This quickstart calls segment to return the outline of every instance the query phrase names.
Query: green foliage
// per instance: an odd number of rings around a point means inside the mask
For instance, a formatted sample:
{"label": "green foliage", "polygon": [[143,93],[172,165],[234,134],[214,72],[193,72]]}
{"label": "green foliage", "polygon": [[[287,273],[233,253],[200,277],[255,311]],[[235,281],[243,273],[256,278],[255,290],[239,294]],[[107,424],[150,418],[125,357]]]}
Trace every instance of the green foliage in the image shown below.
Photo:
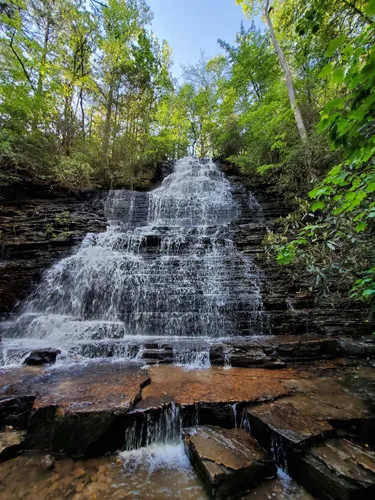
{"label": "green foliage", "polygon": [[[153,16],[144,0],[109,0],[102,2],[83,2],[79,0],[18,0],[0,11],[0,61],[3,70],[0,75],[0,162],[11,172],[22,166],[32,175],[59,182],[71,188],[85,188],[95,183],[107,187],[127,177],[131,186],[137,183],[145,163],[152,164],[161,157],[173,157],[175,153],[171,147],[168,132],[161,124],[159,110],[175,91],[170,74],[171,52],[166,42],[160,44],[147,28]],[[160,134],[165,140],[159,140],[157,151],[149,146]]]}
{"label": "green foliage", "polygon": [[[334,83],[343,85],[342,97],[331,100],[322,110],[320,123],[318,128],[321,133],[327,133],[333,150],[341,151],[344,158],[342,162],[333,167],[323,179],[310,191],[309,196],[312,201],[311,209],[317,225],[304,227],[297,232],[298,236],[288,243],[279,247],[278,261],[282,263],[296,262],[306,266],[310,272],[326,281],[326,286],[330,285],[334,272],[340,275],[340,285],[353,286],[349,298],[367,300],[374,308],[375,302],[374,282],[375,280],[373,235],[375,211],[375,113],[373,104],[375,100],[375,23],[369,23],[352,42],[343,44],[343,38],[332,40],[325,55],[329,57],[338,56],[335,64],[329,63],[321,73],[322,78],[330,77]],[[371,11],[374,1],[368,3],[367,13]]]}
{"label": "green foliage", "polygon": [[60,157],[58,163],[52,170],[54,178],[64,186],[73,189],[83,189],[89,187],[91,183],[92,175],[94,171],[93,167],[86,161],[84,155],[65,156]]}
{"label": "green foliage", "polygon": [[69,235],[70,213],[68,212],[63,212],[60,214],[56,215],[54,219],[46,224],[45,230],[46,238],[50,240],[50,239],[54,239],[57,237],[65,236]]}

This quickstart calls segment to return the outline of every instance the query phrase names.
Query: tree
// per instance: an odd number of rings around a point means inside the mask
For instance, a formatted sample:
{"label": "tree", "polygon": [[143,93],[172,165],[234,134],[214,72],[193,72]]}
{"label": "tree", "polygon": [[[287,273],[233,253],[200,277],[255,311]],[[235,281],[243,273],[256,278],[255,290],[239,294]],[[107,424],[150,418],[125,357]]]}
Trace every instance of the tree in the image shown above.
{"label": "tree", "polygon": [[[264,10],[264,14],[274,48],[278,56],[280,65],[283,71],[285,76],[287,89],[290,102],[294,115],[299,134],[302,141],[306,141],[307,135],[306,129],[300,109],[297,102],[291,71],[290,70],[283,51],[277,39],[270,15],[272,11],[273,7],[270,7],[270,0],[264,0],[263,4]],[[247,15],[250,15],[255,7],[259,5],[260,0],[236,0],[238,4],[242,4],[244,11]]]}

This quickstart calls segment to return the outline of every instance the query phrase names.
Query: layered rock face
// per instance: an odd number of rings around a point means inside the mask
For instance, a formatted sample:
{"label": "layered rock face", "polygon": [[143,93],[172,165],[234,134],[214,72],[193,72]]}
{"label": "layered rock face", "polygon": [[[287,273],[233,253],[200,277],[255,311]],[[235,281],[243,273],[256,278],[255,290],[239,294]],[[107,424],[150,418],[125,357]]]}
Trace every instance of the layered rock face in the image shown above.
{"label": "layered rock face", "polygon": [[29,185],[7,190],[0,193],[0,316],[6,316],[21,301],[30,293],[40,279],[43,272],[54,263],[69,253],[74,246],[78,244],[87,232],[94,232],[103,231],[106,226],[106,220],[103,209],[103,198],[101,193],[95,192],[80,194],[53,191],[49,186],[41,186]]}
{"label": "layered rock face", "polygon": [[232,182],[234,199],[242,208],[242,217],[232,224],[231,236],[241,252],[254,258],[254,262],[260,270],[260,286],[264,307],[267,312],[271,333],[277,335],[316,334],[350,336],[358,336],[370,334],[374,331],[374,323],[369,316],[368,310],[361,304],[351,304],[344,300],[338,301],[333,308],[328,299],[321,299],[317,302],[309,287],[308,279],[298,278],[292,279],[284,266],[278,265],[274,259],[267,259],[262,241],[269,230],[274,230],[278,218],[286,216],[291,210],[285,203],[275,197],[274,193],[270,192],[270,186],[257,184],[253,184],[246,178],[227,175]]}
{"label": "layered rock face", "polygon": [[[104,231],[108,222],[103,207],[107,194],[94,192],[77,195],[71,193],[55,191],[48,186],[27,185],[8,187],[0,192],[0,264],[1,268],[0,283],[0,316],[8,313],[29,294],[46,269],[70,252],[86,233]],[[234,217],[230,230],[230,237],[242,253],[254,260],[260,271],[257,276],[264,308],[267,312],[268,333],[285,335],[307,333],[350,335],[356,336],[372,333],[374,326],[369,320],[366,309],[343,302],[334,308],[321,300],[317,306],[306,280],[292,281],[283,267],[270,260],[266,261],[262,240],[278,218],[287,215],[290,210],[282,201],[275,198],[266,185],[246,186],[246,179],[228,175],[231,185],[231,195],[240,208],[241,217]],[[169,162],[159,165],[156,182],[160,181],[173,171]],[[148,252],[160,245],[160,239],[157,235],[144,243]],[[138,210],[138,224],[143,225],[147,215],[147,200],[143,212]],[[234,280],[242,280],[243,276],[233,276]],[[140,200],[148,197],[147,193],[140,195]],[[240,313],[245,316],[246,305]]]}

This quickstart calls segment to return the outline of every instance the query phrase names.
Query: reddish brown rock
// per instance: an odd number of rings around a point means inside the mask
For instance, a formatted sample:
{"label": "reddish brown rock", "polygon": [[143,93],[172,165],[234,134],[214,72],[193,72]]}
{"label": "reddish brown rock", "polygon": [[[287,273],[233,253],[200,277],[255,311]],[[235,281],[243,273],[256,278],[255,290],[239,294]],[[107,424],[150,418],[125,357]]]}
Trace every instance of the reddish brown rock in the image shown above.
{"label": "reddish brown rock", "polygon": [[243,402],[254,402],[261,399],[269,400],[287,394],[288,391],[283,384],[284,380],[296,378],[297,372],[292,369],[274,371],[265,369],[252,369],[234,368],[227,370],[221,367],[213,367],[208,370],[187,370],[177,366],[157,366],[149,368],[152,384],[145,388],[142,395],[142,401],[138,407],[146,408],[154,405],[160,397],[164,401],[167,397],[182,406],[198,403]]}
{"label": "reddish brown rock", "polygon": [[139,363],[130,363],[93,361],[89,363],[51,369],[25,367],[17,370],[3,370],[0,376],[0,395],[3,391],[3,404],[9,405],[11,400],[13,411],[8,413],[7,422],[11,424],[11,417],[18,402],[31,397],[34,402],[32,408],[28,408],[27,448],[47,450],[59,455],[83,456],[100,453],[122,445],[121,438],[123,431],[117,432],[117,426],[122,417],[131,409],[141,397],[142,388],[150,381],[148,373]]}
{"label": "reddish brown rock", "polygon": [[220,500],[236,498],[250,490],[265,478],[276,476],[276,469],[274,463],[268,455],[252,437],[242,429],[224,429],[217,427],[206,426],[195,429],[193,433],[185,437],[185,449],[193,466],[205,485],[208,493],[211,498]]}
{"label": "reddish brown rock", "polygon": [[242,410],[247,404],[259,401],[269,401],[288,394],[288,390],[284,387],[284,380],[298,376],[295,370],[276,370],[233,368],[228,370],[222,367],[213,367],[208,370],[187,370],[177,366],[157,366],[149,368],[152,383],[143,390],[142,399],[136,406],[136,412],[159,408],[173,402],[181,408],[181,415],[184,428],[198,423],[205,425],[217,425],[223,427],[234,427],[240,421]]}

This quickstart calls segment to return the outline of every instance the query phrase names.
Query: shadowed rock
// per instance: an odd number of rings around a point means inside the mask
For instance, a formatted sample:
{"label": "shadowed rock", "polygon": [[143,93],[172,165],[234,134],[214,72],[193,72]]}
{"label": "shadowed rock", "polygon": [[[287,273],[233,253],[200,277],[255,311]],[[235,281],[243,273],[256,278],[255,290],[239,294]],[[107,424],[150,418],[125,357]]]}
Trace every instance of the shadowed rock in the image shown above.
{"label": "shadowed rock", "polygon": [[322,499],[353,500],[358,499],[365,500],[373,499],[375,495],[375,454],[345,439],[335,439],[314,447],[304,455],[292,454],[289,459],[289,469],[291,474],[313,494]]}
{"label": "shadowed rock", "polygon": [[34,366],[48,364],[52,364],[56,362],[56,356],[62,352],[58,349],[47,348],[43,349],[33,350],[26,358],[23,363],[30,366]]}
{"label": "shadowed rock", "polygon": [[227,499],[236,498],[251,489],[267,477],[275,477],[276,469],[272,460],[254,439],[242,429],[225,429],[207,426],[197,428],[191,435],[187,435],[185,439],[185,449],[193,466],[205,485],[209,496],[214,499]]}
{"label": "shadowed rock", "polygon": [[6,460],[10,458],[16,454],[21,448],[22,444],[25,439],[25,432],[11,429],[6,429],[0,433],[0,460]]}
{"label": "shadowed rock", "polygon": [[262,444],[270,447],[270,440],[274,437],[281,438],[283,443],[292,446],[302,446],[321,439],[334,431],[333,425],[339,425],[340,421],[354,421],[361,419],[372,418],[366,403],[353,395],[345,394],[341,387],[341,393],[335,394],[296,395],[284,398],[276,402],[248,409],[247,413],[252,431]]}

